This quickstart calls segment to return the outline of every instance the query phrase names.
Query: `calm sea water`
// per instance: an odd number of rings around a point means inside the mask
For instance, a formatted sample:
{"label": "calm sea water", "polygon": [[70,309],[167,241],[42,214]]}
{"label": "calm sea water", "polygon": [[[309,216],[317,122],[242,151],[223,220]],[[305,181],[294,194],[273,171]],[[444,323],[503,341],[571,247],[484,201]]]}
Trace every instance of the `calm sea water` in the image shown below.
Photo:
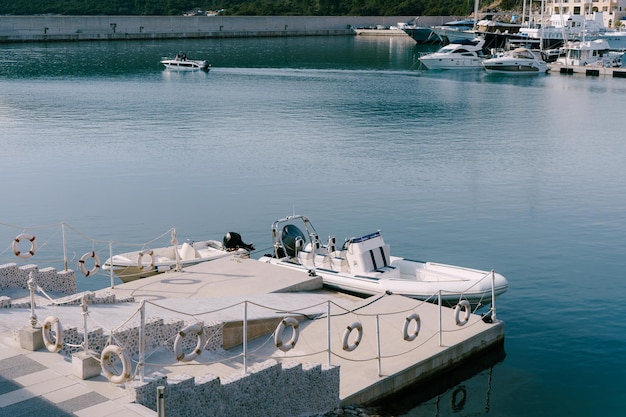
{"label": "calm sea water", "polygon": [[[380,413],[391,415],[601,416],[622,414],[626,351],[625,271],[626,267],[626,146],[622,116],[626,94],[626,80],[554,74],[529,78],[505,78],[477,72],[465,74],[419,72],[415,66],[419,51],[410,39],[319,38],[158,41],[0,45],[0,176],[2,180],[0,220],[0,262],[60,264],[61,221],[72,226],[65,231],[71,268],[83,253],[92,249],[108,254],[108,242],[145,243],[176,226],[179,239],[219,239],[228,231],[239,231],[246,241],[254,241],[261,254],[271,246],[270,225],[274,220],[294,212],[309,215],[322,236],[350,237],[381,229],[396,255],[499,271],[509,279],[511,289],[498,300],[498,317],[506,322],[505,358],[475,371],[451,387],[428,394],[407,394],[405,400],[385,403]],[[167,73],[158,65],[160,57],[185,51],[190,58],[208,58],[214,67],[209,73]],[[38,257],[22,262],[12,256],[11,240],[23,230],[38,234]],[[81,290],[107,286],[109,277],[79,278]]]}

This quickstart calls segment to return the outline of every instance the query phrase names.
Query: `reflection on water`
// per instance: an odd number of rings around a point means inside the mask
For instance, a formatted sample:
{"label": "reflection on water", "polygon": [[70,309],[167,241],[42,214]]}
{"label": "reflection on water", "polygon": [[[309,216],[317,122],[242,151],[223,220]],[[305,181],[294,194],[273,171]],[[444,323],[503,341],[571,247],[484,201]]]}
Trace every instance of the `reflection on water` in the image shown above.
{"label": "reflection on water", "polygon": [[494,382],[494,367],[505,359],[506,356],[503,343],[477,356],[470,358],[461,365],[445,372],[434,375],[431,379],[408,387],[392,396],[372,405],[373,409],[381,416],[444,416],[457,414],[477,416],[488,415],[491,410],[491,392],[498,389],[497,371]]}

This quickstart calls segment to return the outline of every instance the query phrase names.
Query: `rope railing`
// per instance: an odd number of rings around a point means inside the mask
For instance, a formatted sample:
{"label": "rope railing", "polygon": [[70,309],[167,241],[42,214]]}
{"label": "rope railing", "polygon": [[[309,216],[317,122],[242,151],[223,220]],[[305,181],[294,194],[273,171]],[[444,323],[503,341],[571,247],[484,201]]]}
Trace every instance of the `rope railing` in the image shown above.
{"label": "rope railing", "polygon": [[[118,384],[138,377],[143,380],[146,367],[193,366],[221,363],[241,362],[244,373],[248,373],[248,360],[318,358],[325,353],[328,366],[338,360],[358,363],[377,362],[379,375],[383,373],[384,361],[403,356],[429,345],[438,337],[438,345],[443,348],[445,335],[478,325],[483,321],[480,317],[472,316],[469,304],[463,299],[454,310],[454,325],[449,322],[451,316],[440,302],[438,314],[428,313],[431,323],[423,323],[423,307],[432,308],[433,304],[427,301],[411,300],[410,305],[399,305],[388,312],[374,311],[376,304],[385,300],[391,294],[382,294],[355,306],[346,306],[335,300],[325,300],[294,309],[279,308],[254,301],[242,301],[202,311],[187,311],[150,300],[142,300],[136,308],[115,326],[107,327],[91,313],[100,309],[88,306],[86,294],[54,299],[35,285],[31,272],[30,286],[33,302],[30,322],[36,321],[34,295],[35,290],[40,291],[55,307],[81,299],[81,311],[83,322],[83,343],[67,345],[80,348],[100,361],[103,372],[111,382]],[[242,321],[241,348],[220,349],[219,354],[203,359],[202,354],[218,338],[222,344],[224,322],[237,320],[238,316]],[[50,352],[58,352],[63,342],[62,329],[59,318],[49,317],[44,324],[44,339]],[[99,357],[91,350],[89,341],[90,329],[101,329],[107,336]],[[251,343],[247,325],[253,321],[257,324],[257,333],[265,335]],[[174,316],[168,324],[154,320],[160,310]],[[163,348],[175,354],[169,359],[150,360],[158,352],[163,352]],[[164,332],[162,340],[155,344],[154,326],[163,328],[173,326]],[[228,313],[229,319],[217,322],[210,318]],[[319,326],[325,327],[326,338],[322,340],[319,335],[322,330]],[[398,341],[382,343],[383,336]],[[367,349],[358,349],[367,344]],[[154,317],[147,319],[149,313]],[[495,307],[492,313],[495,319]],[[150,346],[145,342],[151,340]]]}
{"label": "rope railing", "polygon": [[[133,243],[95,238],[64,222],[38,226],[26,227],[0,222],[0,232],[3,228],[14,230],[11,236],[0,233],[0,257],[9,257],[11,254],[22,260],[31,258],[48,262],[54,264],[62,264],[65,271],[72,265],[88,277],[96,275],[107,275],[111,277],[111,288],[113,284],[115,270],[124,273],[124,268],[108,267],[109,271],[101,270],[100,258],[107,259],[112,259],[114,255],[114,248],[125,248],[116,252],[140,251],[151,247],[176,231],[174,226],[156,237],[141,243]],[[131,271],[127,274],[129,278],[135,278],[145,275],[143,271],[136,273]],[[48,247],[62,247],[62,255],[57,251],[44,251]],[[75,247],[82,247],[83,249],[68,250],[70,240]],[[91,262],[93,257],[93,268],[89,269],[85,267],[85,262]],[[172,242],[163,243],[162,246],[167,247],[172,246]],[[52,229],[51,233],[44,234],[44,231]],[[71,237],[67,232],[72,232]],[[57,239],[61,240],[60,246]],[[5,241],[7,246],[2,246]],[[56,242],[53,246],[51,242]]]}

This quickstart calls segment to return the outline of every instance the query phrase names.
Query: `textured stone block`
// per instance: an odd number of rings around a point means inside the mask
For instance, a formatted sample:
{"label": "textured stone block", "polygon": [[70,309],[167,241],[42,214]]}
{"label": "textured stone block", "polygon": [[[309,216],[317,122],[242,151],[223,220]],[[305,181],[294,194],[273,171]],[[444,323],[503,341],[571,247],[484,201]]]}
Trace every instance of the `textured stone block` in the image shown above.
{"label": "textured stone block", "polygon": [[100,375],[101,369],[100,362],[95,358],[92,355],[88,354],[84,352],[79,352],[72,355],[72,371],[74,375],[84,380],[95,377]]}
{"label": "textured stone block", "polygon": [[19,334],[19,340],[21,348],[28,350],[35,351],[45,347],[42,334],[42,328],[40,327],[33,328],[29,326],[20,329]]}

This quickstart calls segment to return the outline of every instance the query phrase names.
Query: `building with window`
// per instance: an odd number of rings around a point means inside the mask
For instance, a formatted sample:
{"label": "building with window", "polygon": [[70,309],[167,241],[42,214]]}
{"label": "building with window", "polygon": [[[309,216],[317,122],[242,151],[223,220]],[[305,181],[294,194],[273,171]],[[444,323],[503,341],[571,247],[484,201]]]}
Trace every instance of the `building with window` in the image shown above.
{"label": "building with window", "polygon": [[623,28],[626,24],[626,0],[545,0],[545,14],[549,16],[557,14],[570,15],[593,15],[594,11],[598,16],[601,12],[602,19],[605,27],[610,28]]}

